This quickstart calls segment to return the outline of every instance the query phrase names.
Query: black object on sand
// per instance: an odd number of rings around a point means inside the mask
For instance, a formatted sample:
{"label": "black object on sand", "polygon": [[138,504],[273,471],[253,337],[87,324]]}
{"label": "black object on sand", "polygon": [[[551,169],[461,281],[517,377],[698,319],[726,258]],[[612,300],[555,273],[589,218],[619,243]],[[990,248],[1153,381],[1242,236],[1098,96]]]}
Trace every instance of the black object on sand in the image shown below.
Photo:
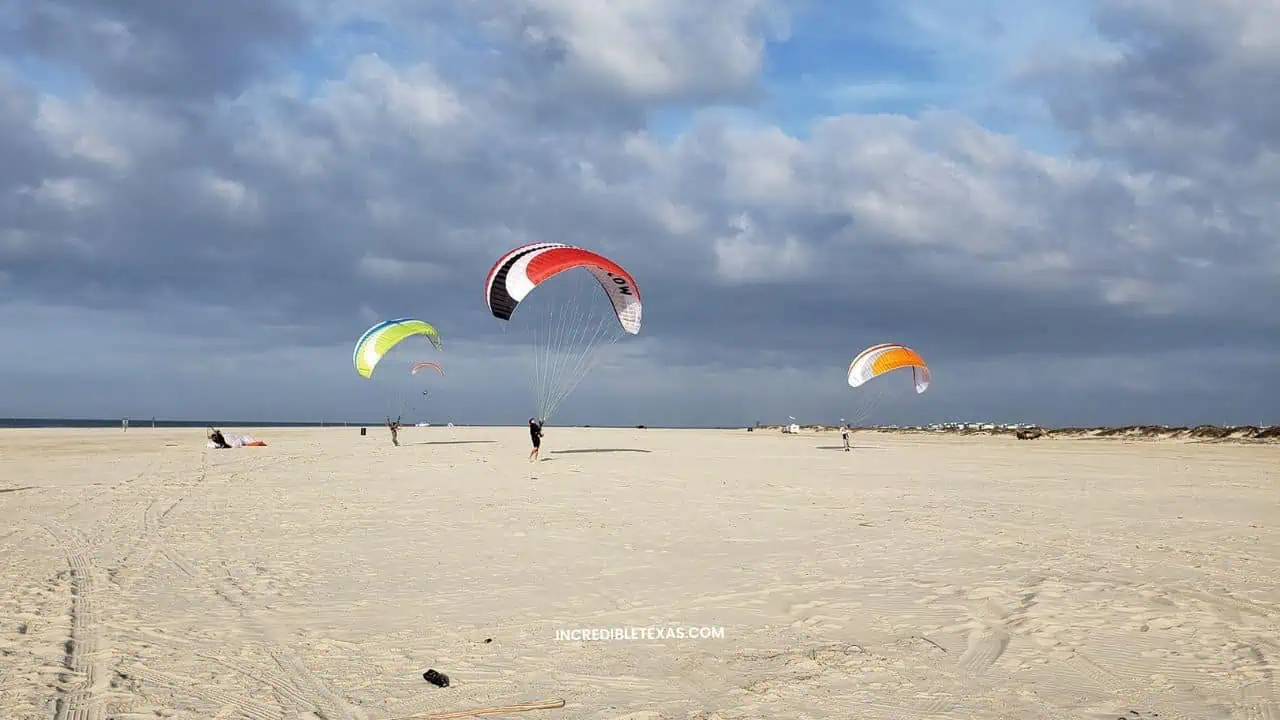
{"label": "black object on sand", "polygon": [[447,687],[450,683],[448,676],[433,669],[429,669],[423,674],[424,680],[425,680],[439,687]]}

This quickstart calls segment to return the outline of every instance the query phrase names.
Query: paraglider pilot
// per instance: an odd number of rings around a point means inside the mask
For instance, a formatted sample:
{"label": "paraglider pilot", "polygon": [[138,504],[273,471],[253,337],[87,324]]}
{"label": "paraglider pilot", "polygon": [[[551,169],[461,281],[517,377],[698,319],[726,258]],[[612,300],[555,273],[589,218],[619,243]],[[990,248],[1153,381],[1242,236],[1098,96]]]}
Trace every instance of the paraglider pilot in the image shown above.
{"label": "paraglider pilot", "polygon": [[399,446],[398,439],[398,431],[400,428],[400,417],[398,417],[393,421],[388,415],[386,418],[386,424],[391,434],[392,441],[394,446]]}
{"label": "paraglider pilot", "polygon": [[213,442],[216,449],[228,449],[232,447],[228,444],[220,430],[209,426],[208,431],[208,439]]}
{"label": "paraglider pilot", "polygon": [[529,461],[533,462],[539,459],[540,444],[543,433],[543,425],[537,418],[529,418],[529,428],[531,436],[531,442],[533,447],[529,455]]}

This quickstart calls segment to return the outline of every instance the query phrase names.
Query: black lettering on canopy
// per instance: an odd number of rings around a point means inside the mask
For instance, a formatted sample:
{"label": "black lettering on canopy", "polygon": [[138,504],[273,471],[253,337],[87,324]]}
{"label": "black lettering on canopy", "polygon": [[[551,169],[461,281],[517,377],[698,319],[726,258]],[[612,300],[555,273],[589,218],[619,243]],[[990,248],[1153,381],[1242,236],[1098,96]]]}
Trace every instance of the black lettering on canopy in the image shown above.
{"label": "black lettering on canopy", "polygon": [[611,272],[606,271],[606,273],[612,280],[616,287],[619,294],[630,296],[633,294],[629,286],[628,280]]}

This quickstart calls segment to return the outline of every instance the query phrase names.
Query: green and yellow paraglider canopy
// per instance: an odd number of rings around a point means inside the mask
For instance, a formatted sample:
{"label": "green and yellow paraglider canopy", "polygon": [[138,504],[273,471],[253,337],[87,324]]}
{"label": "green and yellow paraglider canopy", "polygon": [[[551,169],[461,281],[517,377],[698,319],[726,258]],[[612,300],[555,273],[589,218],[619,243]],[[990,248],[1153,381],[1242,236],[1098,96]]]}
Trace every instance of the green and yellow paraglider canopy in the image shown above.
{"label": "green and yellow paraglider canopy", "polygon": [[353,363],[358,374],[365,378],[370,378],[377,364],[388,351],[407,338],[418,335],[426,336],[437,350],[442,349],[438,332],[434,326],[424,321],[411,318],[400,318],[380,322],[367,330],[356,343],[353,355]]}

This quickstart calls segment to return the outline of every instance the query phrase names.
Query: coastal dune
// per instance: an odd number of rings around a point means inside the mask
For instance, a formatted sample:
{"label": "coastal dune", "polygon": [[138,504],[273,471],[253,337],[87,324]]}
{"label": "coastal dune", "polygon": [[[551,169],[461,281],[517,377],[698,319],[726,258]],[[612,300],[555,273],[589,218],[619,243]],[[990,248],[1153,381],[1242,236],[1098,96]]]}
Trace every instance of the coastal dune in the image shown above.
{"label": "coastal dune", "polygon": [[[0,718],[192,718],[372,720],[562,699],[564,707],[510,715],[531,718],[1023,718],[1280,718],[1280,445],[1103,440],[858,432],[847,454],[836,433],[547,428],[542,463],[528,464],[525,428],[405,428],[394,448],[384,427],[319,429],[231,428],[266,441],[268,446],[209,451],[201,429],[0,430]],[[447,688],[423,681],[428,667],[451,677]]]}

